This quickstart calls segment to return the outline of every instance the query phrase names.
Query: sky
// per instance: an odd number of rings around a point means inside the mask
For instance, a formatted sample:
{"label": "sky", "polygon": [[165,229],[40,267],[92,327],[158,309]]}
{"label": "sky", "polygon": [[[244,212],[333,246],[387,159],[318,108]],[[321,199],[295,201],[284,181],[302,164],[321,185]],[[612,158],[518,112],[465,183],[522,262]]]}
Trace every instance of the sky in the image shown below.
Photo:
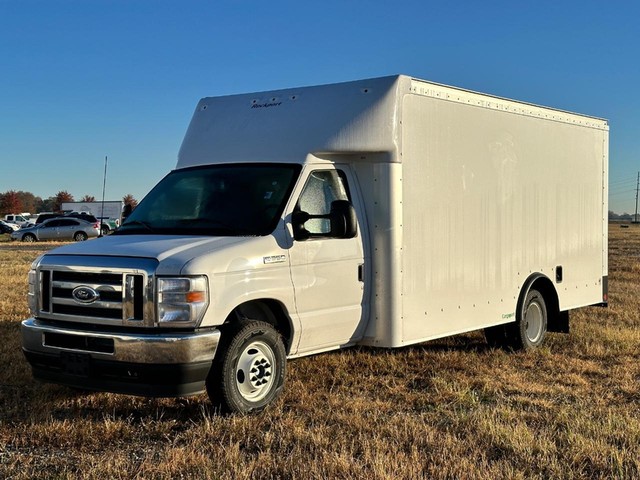
{"label": "sky", "polygon": [[607,119],[610,126],[610,211],[634,213],[636,201],[636,182],[640,164],[640,26],[640,2],[611,0],[469,1],[406,0],[401,2],[341,0],[306,1],[252,0],[0,0],[0,192],[24,190],[44,199],[66,190],[78,200],[86,194],[102,199],[104,167],[107,157],[106,200],[118,200],[129,193],[139,200],[175,165],[180,144],[199,98],[328,83],[399,74]]}

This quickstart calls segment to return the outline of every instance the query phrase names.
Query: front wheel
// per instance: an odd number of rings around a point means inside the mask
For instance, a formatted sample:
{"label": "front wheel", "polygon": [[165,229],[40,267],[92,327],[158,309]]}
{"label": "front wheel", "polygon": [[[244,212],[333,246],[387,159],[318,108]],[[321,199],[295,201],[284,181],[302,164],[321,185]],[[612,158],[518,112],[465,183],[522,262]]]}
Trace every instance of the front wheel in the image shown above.
{"label": "front wheel", "polygon": [[225,412],[244,413],[257,412],[262,410],[277,398],[283,388],[286,368],[286,353],[282,339],[276,330],[267,322],[242,319],[227,327],[206,383],[207,392],[213,404],[219,407]]}
{"label": "front wheel", "polygon": [[35,236],[33,234],[27,233],[22,238],[22,242],[36,242],[37,240]]}

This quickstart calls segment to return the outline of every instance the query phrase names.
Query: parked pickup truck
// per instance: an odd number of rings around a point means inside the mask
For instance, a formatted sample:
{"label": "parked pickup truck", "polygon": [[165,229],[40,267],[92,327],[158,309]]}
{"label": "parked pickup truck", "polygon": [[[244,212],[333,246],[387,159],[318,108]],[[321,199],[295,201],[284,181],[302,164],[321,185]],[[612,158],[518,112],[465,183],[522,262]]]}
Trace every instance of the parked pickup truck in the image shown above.
{"label": "parked pickup truck", "polygon": [[4,221],[10,223],[16,224],[20,227],[25,226],[30,223],[29,214],[8,214],[4,216]]}
{"label": "parked pickup truck", "polygon": [[156,185],[113,235],[49,251],[34,262],[29,275],[29,306],[33,316],[22,323],[23,350],[37,379],[83,388],[150,396],[180,396],[206,391],[214,404],[233,412],[259,411],[275,400],[285,384],[286,360],[354,345],[395,348],[483,328],[491,345],[527,350],[541,346],[548,331],[569,332],[569,310],[607,302],[607,217],[608,123],[600,119],[450,87],[405,76],[394,76],[346,83],[202,99],[197,105],[174,168]]}

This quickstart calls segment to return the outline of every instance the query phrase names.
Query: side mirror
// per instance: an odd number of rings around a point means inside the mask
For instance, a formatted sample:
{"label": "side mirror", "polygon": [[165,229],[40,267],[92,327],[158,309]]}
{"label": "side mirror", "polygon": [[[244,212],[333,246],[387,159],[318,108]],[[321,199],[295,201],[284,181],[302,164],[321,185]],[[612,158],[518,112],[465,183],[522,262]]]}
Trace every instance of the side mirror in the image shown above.
{"label": "side mirror", "polygon": [[[332,238],[343,239],[354,238],[357,234],[357,219],[354,207],[346,200],[337,200],[332,202],[329,214],[317,215],[302,211],[297,211],[292,214],[292,224],[295,240],[302,241],[312,238]],[[312,233],[305,229],[304,224],[311,219],[329,219],[330,232]]]}
{"label": "side mirror", "polygon": [[337,200],[332,202],[329,216],[331,228],[330,236],[334,238],[341,238],[345,239],[350,238],[354,238],[357,234],[357,219],[354,207],[348,200]]}
{"label": "side mirror", "polygon": [[294,239],[298,241],[303,241],[307,240],[311,237],[311,233],[306,230],[304,226],[305,222],[309,220],[311,216],[306,212],[298,210],[292,213],[291,219],[293,231]]}

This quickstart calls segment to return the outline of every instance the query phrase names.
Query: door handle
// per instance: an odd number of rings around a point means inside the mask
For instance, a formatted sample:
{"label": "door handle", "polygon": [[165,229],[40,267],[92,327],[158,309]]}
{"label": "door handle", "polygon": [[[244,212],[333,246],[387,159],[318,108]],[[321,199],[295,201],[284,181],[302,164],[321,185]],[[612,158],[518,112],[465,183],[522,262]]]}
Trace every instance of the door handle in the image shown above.
{"label": "door handle", "polygon": [[364,282],[364,264],[359,264],[358,267],[358,279],[360,282]]}

